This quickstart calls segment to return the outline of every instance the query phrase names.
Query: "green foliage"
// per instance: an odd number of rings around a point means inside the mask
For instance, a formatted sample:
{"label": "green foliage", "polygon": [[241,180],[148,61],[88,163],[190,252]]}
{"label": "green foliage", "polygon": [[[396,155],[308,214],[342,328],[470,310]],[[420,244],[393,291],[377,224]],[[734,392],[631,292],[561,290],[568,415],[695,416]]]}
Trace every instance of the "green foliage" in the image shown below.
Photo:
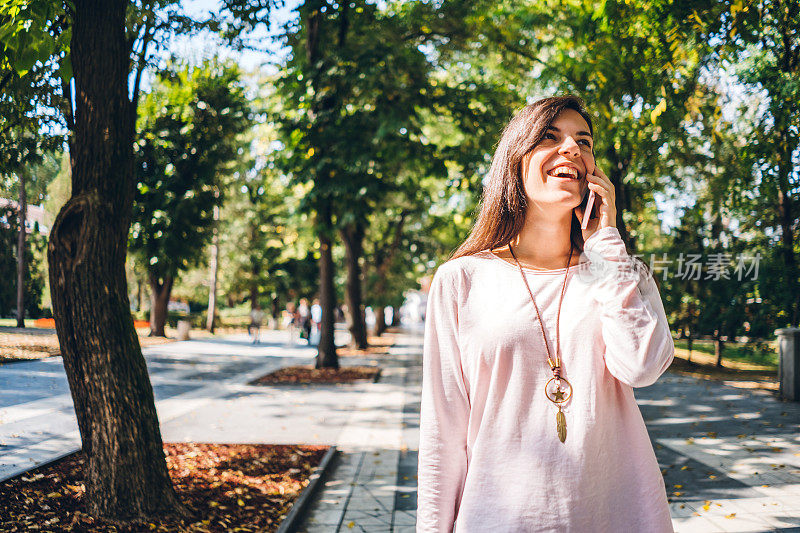
{"label": "green foliage", "polygon": [[172,276],[200,262],[213,227],[213,207],[221,203],[220,181],[243,148],[238,136],[251,125],[251,113],[239,69],[215,60],[196,66],[176,66],[159,74],[159,78],[142,104],[135,153],[137,176],[137,185],[129,247],[153,275],[159,278]]}
{"label": "green foliage", "polygon": [[307,217],[296,209],[302,195],[302,188],[292,188],[276,169],[274,145],[276,133],[271,124],[260,124],[252,133],[253,138],[251,156],[242,160],[230,183],[220,225],[221,268],[220,279],[224,292],[237,301],[251,298],[253,293],[282,298],[291,291],[299,291],[303,296],[311,297],[317,288],[316,256],[308,250],[314,247],[315,237],[306,223]]}
{"label": "green foliage", "polygon": [[61,55],[62,78],[67,79],[71,78],[71,67],[67,51],[71,36],[63,3],[50,0],[5,0],[0,6],[0,69],[15,71],[20,76],[24,76],[38,63],[45,64],[55,55]]}
{"label": "green foliage", "polygon": [[[412,192],[419,188],[419,180],[425,177],[445,178],[448,174],[446,161],[456,159],[467,170],[476,161],[485,161],[484,152],[474,150],[473,137],[486,129],[494,133],[501,127],[496,116],[507,114],[508,92],[492,84],[451,79],[437,66],[435,54],[425,54],[415,34],[423,34],[417,22],[401,9],[382,9],[364,2],[356,2],[348,7],[308,3],[300,8],[301,25],[289,37],[288,42],[294,52],[282,71],[277,82],[281,105],[273,118],[280,126],[285,147],[278,165],[297,183],[314,182],[300,208],[315,212],[323,205],[331,205],[340,225],[345,225],[364,218],[392,191]],[[446,130],[451,136],[447,138],[436,134]]]}
{"label": "green foliage", "polygon": [[[17,300],[17,260],[18,214],[16,210],[7,207],[0,209],[0,279],[7,280],[0,284],[0,317],[7,317],[16,316]],[[46,238],[37,232],[27,235],[25,254],[26,268],[24,277],[25,293],[25,305],[26,317],[33,318],[38,318],[42,315],[41,300],[45,283],[45,273],[41,265],[46,245]]]}

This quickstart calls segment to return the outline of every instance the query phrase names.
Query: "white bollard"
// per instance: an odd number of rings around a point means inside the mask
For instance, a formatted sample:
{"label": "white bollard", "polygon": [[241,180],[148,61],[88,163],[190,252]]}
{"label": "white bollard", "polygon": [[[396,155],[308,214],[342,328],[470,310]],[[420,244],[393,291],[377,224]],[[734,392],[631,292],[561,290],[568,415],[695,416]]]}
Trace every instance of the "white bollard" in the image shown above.
{"label": "white bollard", "polygon": [[191,323],[187,320],[179,320],[177,323],[177,337],[179,341],[189,340],[189,332],[191,327]]}
{"label": "white bollard", "polygon": [[796,401],[800,401],[800,329],[796,328],[784,328],[774,331],[777,337],[779,350],[779,370],[778,374],[779,382],[779,394],[781,398]]}

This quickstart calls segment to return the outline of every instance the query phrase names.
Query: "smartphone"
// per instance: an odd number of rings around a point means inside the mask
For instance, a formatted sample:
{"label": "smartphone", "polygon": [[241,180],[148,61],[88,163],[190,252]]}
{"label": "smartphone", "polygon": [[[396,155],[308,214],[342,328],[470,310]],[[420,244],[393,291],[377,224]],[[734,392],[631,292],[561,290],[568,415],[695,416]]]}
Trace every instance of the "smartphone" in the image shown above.
{"label": "smartphone", "polygon": [[[596,202],[596,193],[589,188],[587,182],[587,187],[582,199],[580,206],[583,210],[584,214],[581,224],[581,228],[585,230],[588,226],[588,222],[592,219],[599,217],[599,207],[594,205],[598,202]],[[592,164],[592,170],[589,174],[595,174],[596,166]],[[585,161],[587,170],[589,167],[589,162]],[[590,163],[594,163],[593,159]]]}
{"label": "smartphone", "polygon": [[586,229],[590,219],[597,218],[595,200],[596,195],[594,191],[590,190],[587,186],[587,188],[580,206],[584,211],[583,219],[581,222],[581,228]]}

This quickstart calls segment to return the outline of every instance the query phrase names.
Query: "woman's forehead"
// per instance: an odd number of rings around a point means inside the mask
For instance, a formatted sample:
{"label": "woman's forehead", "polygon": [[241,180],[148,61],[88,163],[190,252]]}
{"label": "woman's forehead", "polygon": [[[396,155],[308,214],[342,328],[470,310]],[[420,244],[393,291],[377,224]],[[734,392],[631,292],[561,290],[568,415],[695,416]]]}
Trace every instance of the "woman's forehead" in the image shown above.
{"label": "woman's forehead", "polygon": [[552,129],[556,131],[561,131],[562,129],[571,130],[582,130],[587,135],[591,136],[588,123],[577,111],[570,109],[565,109],[558,114],[547,129]]}

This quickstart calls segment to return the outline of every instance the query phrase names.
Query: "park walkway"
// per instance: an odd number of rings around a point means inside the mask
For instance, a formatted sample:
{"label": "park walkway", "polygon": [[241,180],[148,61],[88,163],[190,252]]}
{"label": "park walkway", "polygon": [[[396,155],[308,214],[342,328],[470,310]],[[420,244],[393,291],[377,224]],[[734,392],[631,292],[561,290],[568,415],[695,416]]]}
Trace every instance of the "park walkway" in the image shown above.
{"label": "park walkway", "polygon": [[[414,532],[416,501],[416,466],[420,400],[422,332],[418,329],[401,334],[387,356],[341,359],[343,365],[380,364],[383,370],[379,382],[349,385],[254,387],[245,383],[280,366],[311,362],[314,348],[286,345],[286,332],[267,332],[260,346],[252,346],[244,335],[167,344],[145,349],[165,441],[337,444],[339,452],[321,490],[313,499],[300,530],[309,533],[353,532]],[[676,532],[767,531],[800,527],[800,405],[777,401],[772,394],[667,374],[656,385],[636,391],[665,476]],[[60,357],[39,361],[0,365],[0,479],[75,450],[80,443]],[[337,343],[345,343],[347,333],[341,330]]]}
{"label": "park walkway", "polygon": [[[771,393],[741,389],[714,382],[667,374],[653,386],[635,390],[664,475],[676,532],[706,533],[732,531],[747,532],[800,529],[800,404],[779,402]],[[383,358],[384,376],[363,399],[360,418],[356,413],[338,444],[343,451],[324,488],[314,499],[301,532],[320,533],[355,531],[373,533],[410,533],[414,531],[416,500],[416,476],[421,378],[421,338],[419,332],[402,337],[389,358]]]}

